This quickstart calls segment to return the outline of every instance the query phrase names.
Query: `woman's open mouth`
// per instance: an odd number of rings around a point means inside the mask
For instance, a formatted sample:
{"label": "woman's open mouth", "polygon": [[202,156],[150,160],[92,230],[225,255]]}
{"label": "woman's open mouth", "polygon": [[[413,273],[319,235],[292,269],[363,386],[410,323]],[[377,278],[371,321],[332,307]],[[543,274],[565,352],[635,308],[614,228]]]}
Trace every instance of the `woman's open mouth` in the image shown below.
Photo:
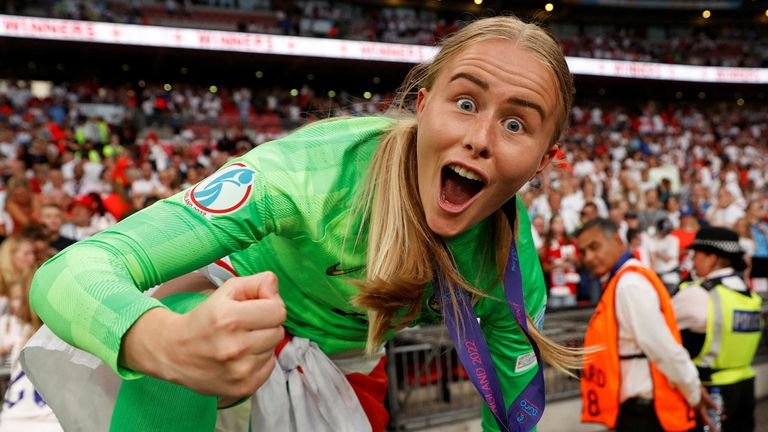
{"label": "woman's open mouth", "polygon": [[440,191],[439,204],[442,209],[450,213],[459,213],[469,206],[474,199],[485,186],[486,184],[479,173],[457,164],[449,164],[444,166],[441,172],[441,187]]}

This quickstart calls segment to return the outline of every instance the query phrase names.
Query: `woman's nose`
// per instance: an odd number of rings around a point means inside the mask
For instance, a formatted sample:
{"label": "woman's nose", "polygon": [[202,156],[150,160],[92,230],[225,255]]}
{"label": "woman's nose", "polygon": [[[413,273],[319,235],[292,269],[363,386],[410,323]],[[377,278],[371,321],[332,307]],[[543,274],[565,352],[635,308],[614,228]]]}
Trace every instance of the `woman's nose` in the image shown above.
{"label": "woman's nose", "polygon": [[478,115],[473,122],[467,129],[464,139],[464,147],[471,152],[474,157],[486,158],[490,156],[493,133],[493,122],[490,120]]}

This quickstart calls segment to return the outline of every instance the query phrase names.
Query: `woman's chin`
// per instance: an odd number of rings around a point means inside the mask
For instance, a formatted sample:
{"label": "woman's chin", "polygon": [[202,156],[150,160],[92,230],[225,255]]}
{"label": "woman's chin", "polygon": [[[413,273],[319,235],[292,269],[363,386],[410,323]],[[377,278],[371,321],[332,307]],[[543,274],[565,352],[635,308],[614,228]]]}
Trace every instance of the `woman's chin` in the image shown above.
{"label": "woman's chin", "polygon": [[447,220],[444,218],[436,217],[428,218],[427,219],[427,223],[431,231],[444,238],[454,237],[462,232],[467,228],[464,223],[460,223],[456,220]]}

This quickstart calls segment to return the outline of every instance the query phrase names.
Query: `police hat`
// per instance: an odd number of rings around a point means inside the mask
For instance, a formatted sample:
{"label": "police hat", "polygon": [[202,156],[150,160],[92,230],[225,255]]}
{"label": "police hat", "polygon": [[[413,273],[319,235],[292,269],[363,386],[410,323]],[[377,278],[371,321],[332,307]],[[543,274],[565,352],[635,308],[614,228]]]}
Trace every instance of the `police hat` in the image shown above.
{"label": "police hat", "polygon": [[737,271],[743,271],[746,267],[746,263],[743,256],[744,252],[739,243],[739,239],[738,235],[735,231],[722,227],[704,227],[698,231],[693,242],[687,249],[700,251],[718,256],[726,259],[730,261],[732,267]]}

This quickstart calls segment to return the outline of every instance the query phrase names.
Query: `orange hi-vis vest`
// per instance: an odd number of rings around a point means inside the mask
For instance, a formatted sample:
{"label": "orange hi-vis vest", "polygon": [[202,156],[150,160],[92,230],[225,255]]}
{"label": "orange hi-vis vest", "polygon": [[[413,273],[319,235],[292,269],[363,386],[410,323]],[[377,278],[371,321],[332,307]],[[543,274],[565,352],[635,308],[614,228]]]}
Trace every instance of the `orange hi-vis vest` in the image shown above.
{"label": "orange hi-vis vest", "polygon": [[[618,328],[615,311],[615,292],[617,283],[623,274],[630,271],[642,274],[650,281],[657,291],[660,302],[660,307],[666,323],[677,343],[681,344],[681,338],[674,315],[669,294],[659,277],[651,270],[641,266],[629,265],[622,268],[608,283],[589,323],[584,340],[584,347],[600,346],[604,349],[588,355],[581,379],[582,409],[581,421],[601,423],[611,429],[615,427],[619,411],[621,380],[618,346]],[[654,409],[665,431],[687,431],[695,426],[695,415],[682,394],[671,386],[666,377],[648,360],[653,384]]]}

